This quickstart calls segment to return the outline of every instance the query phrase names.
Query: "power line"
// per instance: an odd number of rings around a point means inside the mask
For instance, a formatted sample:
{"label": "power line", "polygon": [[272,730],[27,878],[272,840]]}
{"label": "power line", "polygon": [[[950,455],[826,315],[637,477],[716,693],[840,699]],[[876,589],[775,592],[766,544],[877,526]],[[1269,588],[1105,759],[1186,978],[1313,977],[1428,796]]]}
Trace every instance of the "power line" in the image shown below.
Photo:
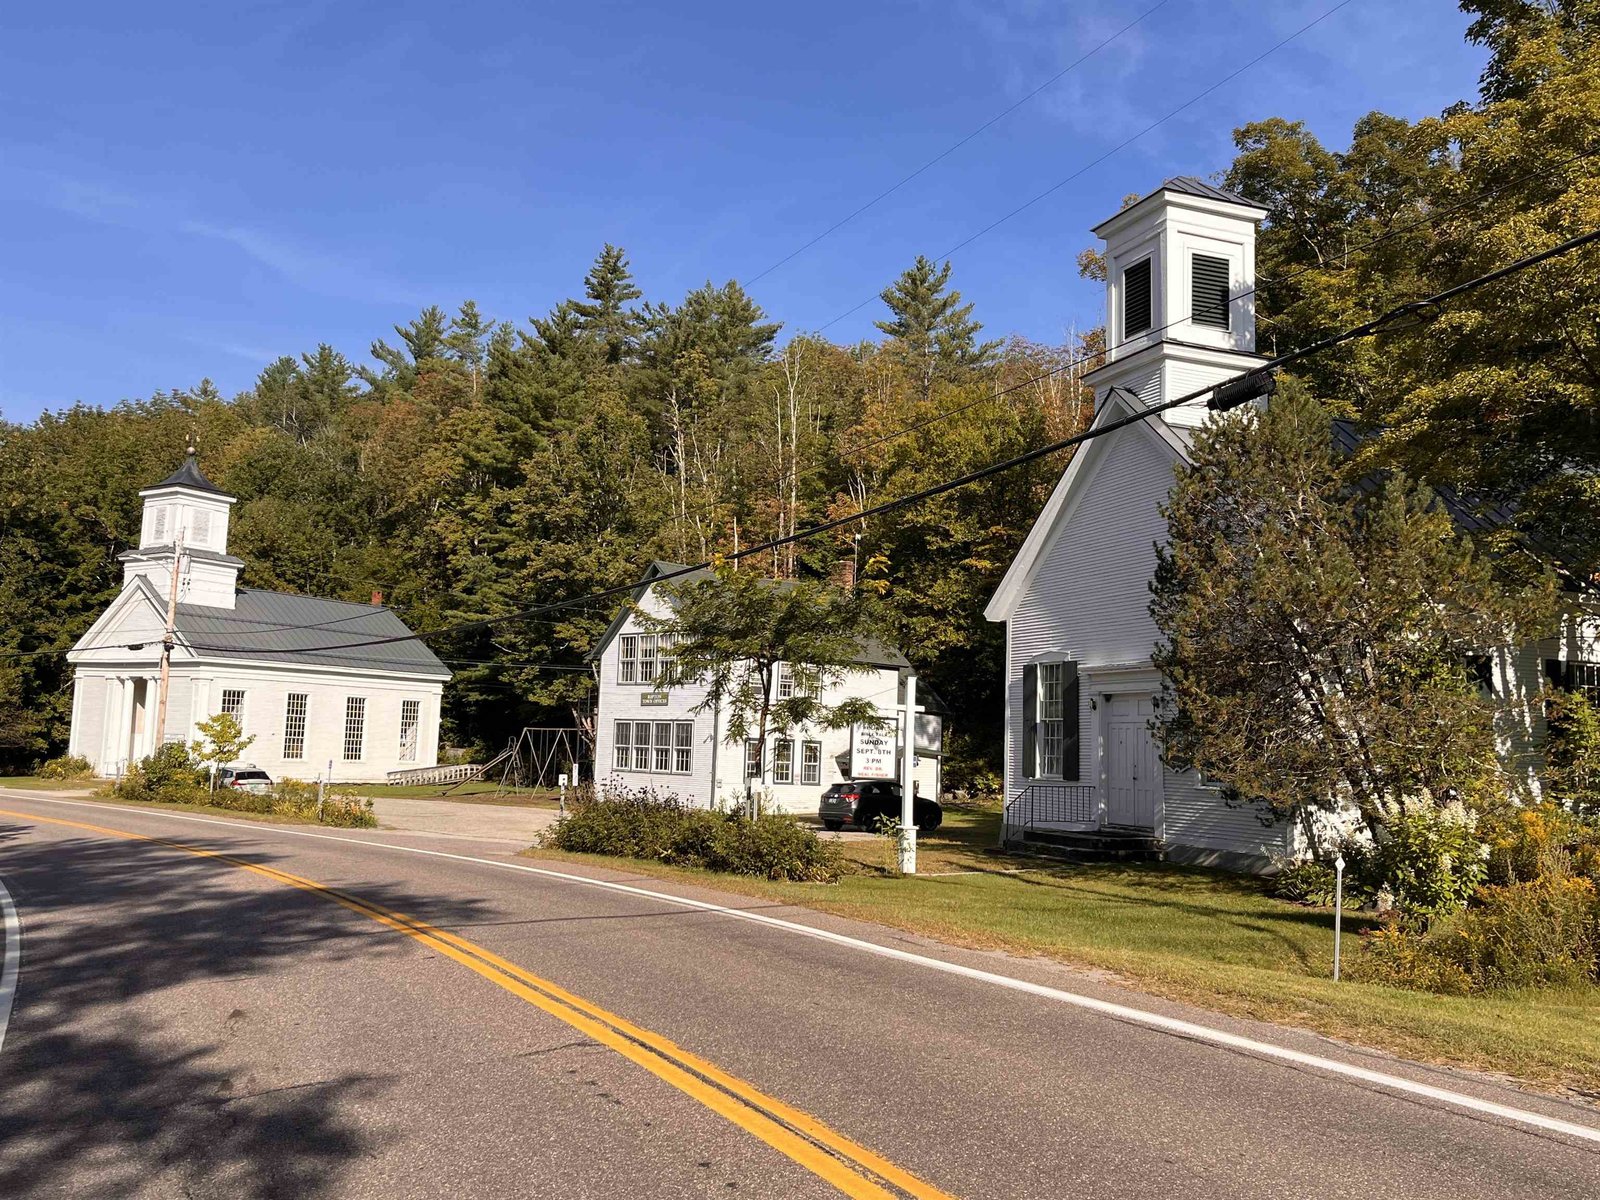
{"label": "power line", "polygon": [[745,281],[746,288],[777,270],[884,200],[1052,86],[1085,62],[1112,44],[1171,1],[1159,1],[1018,100],[995,115],[929,160],[798,247]]}
{"label": "power line", "polygon": [[[1160,413],[1212,395],[1226,385],[1249,376],[1267,373],[1353,340],[1374,336],[1407,320],[1424,319],[1455,298],[1600,240],[1599,228],[1424,298],[1399,305],[1365,323],[1324,337],[1293,351],[1269,358],[1247,371],[1146,408],[1138,413],[1047,444],[936,485],[722,556],[722,561],[736,561],[815,537],[850,524],[894,512],[1033,462],[1050,455],[1109,434]],[[629,594],[646,581],[635,582],[493,618],[482,619],[433,631],[318,648],[318,652],[331,652],[489,628],[499,624],[536,617],[578,604],[592,603]],[[664,582],[713,567],[717,560],[707,560],[658,574],[649,583]]]}
{"label": "power line", "polygon": [[[935,261],[947,259],[1048,197],[1232,81],[1351,3],[1355,0],[1339,0],[1334,5],[1267,49],[1127,138],[1058,181],[936,256]],[[880,293],[875,293],[831,319],[817,329],[819,334],[881,297]]]}
{"label": "power line", "polygon": [[[1072,369],[1092,362],[1113,350],[1137,341],[1142,341],[1184,322],[1187,318],[1180,317],[1100,351],[1082,355],[999,390],[902,426],[866,441],[845,446],[838,451],[838,457],[843,460],[880,445],[926,428]],[[1600,151],[1590,150],[1513,178],[1486,192],[1434,210],[1425,217],[1394,227],[1382,234],[1346,249],[1346,254],[1361,252],[1418,229],[1434,225],[1463,208],[1482,205],[1518,185],[1545,174],[1553,167],[1562,168],[1592,157]],[[1280,285],[1322,268],[1318,265],[1309,264],[1279,277],[1257,275],[1258,283],[1230,299],[1235,300],[1250,298],[1258,293],[1261,283]],[[780,487],[788,482],[795,472],[787,472],[776,481]]]}

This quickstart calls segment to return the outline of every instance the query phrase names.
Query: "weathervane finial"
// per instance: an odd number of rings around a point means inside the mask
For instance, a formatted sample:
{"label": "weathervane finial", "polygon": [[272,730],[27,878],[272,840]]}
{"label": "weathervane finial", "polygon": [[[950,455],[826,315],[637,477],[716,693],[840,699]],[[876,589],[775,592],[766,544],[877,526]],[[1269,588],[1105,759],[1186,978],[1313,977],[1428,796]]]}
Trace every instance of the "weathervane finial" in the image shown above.
{"label": "weathervane finial", "polygon": [[186,451],[186,455],[191,458],[197,456],[197,444],[194,430],[191,428],[187,438]]}

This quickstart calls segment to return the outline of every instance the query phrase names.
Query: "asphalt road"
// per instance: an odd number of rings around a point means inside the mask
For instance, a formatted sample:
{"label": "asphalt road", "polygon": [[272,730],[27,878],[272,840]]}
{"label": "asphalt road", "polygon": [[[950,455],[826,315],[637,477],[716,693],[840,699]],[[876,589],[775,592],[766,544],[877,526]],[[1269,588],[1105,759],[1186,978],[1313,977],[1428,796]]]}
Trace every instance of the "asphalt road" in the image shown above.
{"label": "asphalt road", "polygon": [[740,907],[878,945],[1129,1006],[1448,1090],[1431,1099],[1192,1037],[862,947],[515,868],[505,846],[411,833],[307,832],[0,793],[0,874],[24,925],[15,1006],[0,1051],[0,1196],[433,1197],[931,1196],[1002,1197],[1600,1197],[1600,1142],[1464,1108],[1451,1095],[1600,1130],[1596,1109],[1145,998],[1054,966],[941,947],[880,928],[636,878],[641,888]]}

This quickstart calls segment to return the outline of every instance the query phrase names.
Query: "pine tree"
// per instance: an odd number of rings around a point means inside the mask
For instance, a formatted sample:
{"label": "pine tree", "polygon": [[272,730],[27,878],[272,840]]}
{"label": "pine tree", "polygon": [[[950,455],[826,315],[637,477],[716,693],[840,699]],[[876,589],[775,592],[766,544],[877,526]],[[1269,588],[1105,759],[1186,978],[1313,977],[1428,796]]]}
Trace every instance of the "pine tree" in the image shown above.
{"label": "pine tree", "polygon": [[951,381],[962,371],[988,364],[1001,342],[977,342],[982,324],[970,318],[974,304],[961,304],[961,292],[946,289],[952,269],[948,260],[940,268],[921,254],[899,278],[880,294],[893,315],[890,320],[875,322],[877,328],[893,339],[895,351],[918,381],[925,399],[936,381]]}
{"label": "pine tree", "polygon": [[642,292],[633,282],[625,251],[607,242],[585,277],[585,301],[572,301],[571,306],[578,328],[601,349],[604,362],[609,365],[619,364],[629,357],[636,343],[640,325],[639,314],[628,305],[642,297]]}

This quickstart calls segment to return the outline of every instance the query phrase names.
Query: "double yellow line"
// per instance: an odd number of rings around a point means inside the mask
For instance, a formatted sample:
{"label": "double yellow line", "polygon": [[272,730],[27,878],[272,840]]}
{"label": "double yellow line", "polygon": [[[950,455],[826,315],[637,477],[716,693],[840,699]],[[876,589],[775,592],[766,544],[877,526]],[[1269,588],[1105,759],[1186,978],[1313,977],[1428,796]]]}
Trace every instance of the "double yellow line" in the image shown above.
{"label": "double yellow line", "polygon": [[919,1200],[952,1200],[945,1193],[835,1131],[808,1114],[766,1094],[668,1040],[590,1002],[476,944],[417,919],[378,906],[346,892],[277,869],[209,849],[109,827],[0,809],[0,816],[79,829],[108,836],[151,843],[210,859],[323,897],[429,947],[635,1063],[775,1149],[849,1197],[883,1200],[909,1196]]}

